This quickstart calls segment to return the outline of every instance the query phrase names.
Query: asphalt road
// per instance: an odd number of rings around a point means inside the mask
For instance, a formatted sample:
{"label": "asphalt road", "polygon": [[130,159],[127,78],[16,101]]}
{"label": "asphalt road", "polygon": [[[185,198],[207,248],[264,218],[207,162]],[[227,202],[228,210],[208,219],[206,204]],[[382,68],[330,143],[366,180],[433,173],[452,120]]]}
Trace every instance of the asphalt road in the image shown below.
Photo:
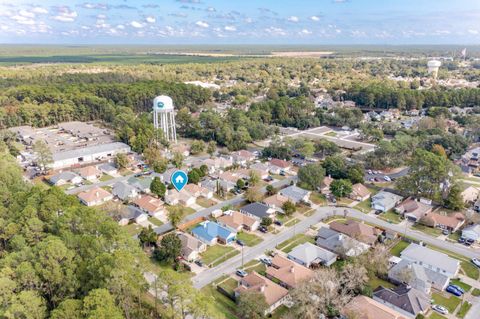
{"label": "asphalt road", "polygon": [[[316,224],[326,217],[336,214],[342,217],[346,209],[348,212],[348,216],[362,220],[368,223],[376,225],[381,228],[393,230],[401,234],[405,233],[405,227],[389,223],[351,208],[337,207],[318,207],[313,215],[301,221],[295,226],[284,230],[278,234],[267,238],[259,244],[253,247],[245,247],[243,254],[243,262],[246,263],[264,254],[265,251],[274,249],[276,245],[294,236],[294,234],[305,233],[311,225]],[[213,268],[208,269],[192,278],[194,287],[200,289],[223,275],[232,273],[241,266],[242,260],[242,254],[235,256],[221,264]],[[461,245],[443,241],[418,231],[414,231],[407,229],[406,235],[430,245],[438,247],[469,258],[480,258],[480,251]]]}
{"label": "asphalt road", "polygon": [[364,179],[367,181],[371,179],[372,178],[379,178],[383,183],[384,179],[383,180],[384,176],[388,176],[392,179],[397,179],[404,176],[408,174],[409,170],[409,168],[408,167],[396,173],[388,174],[381,174],[383,173],[375,174],[368,174],[367,170],[365,173]]}
{"label": "asphalt road", "polygon": [[[211,212],[217,209],[220,209],[225,206],[230,205],[235,205],[240,203],[244,201],[243,194],[240,194],[231,199],[224,201],[212,206],[198,211],[185,217],[181,223],[185,223],[198,218],[210,216]],[[295,176],[291,176],[281,180],[277,181],[271,184],[273,186],[278,188],[285,185],[289,185],[291,181],[294,181],[298,178]],[[160,226],[154,228],[154,231],[158,234],[162,234],[167,232],[173,229],[171,223],[167,223]],[[266,191],[266,187],[262,187],[262,192]]]}

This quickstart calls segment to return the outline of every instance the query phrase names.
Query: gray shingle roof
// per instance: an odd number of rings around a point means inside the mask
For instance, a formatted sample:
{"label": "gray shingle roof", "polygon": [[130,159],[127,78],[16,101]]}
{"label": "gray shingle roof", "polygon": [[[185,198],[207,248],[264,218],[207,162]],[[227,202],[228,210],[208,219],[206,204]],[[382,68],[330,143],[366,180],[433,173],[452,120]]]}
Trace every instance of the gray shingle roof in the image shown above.
{"label": "gray shingle roof", "polygon": [[417,244],[412,243],[401,253],[401,257],[420,262],[424,263],[424,264],[433,266],[433,267],[448,271],[450,273],[456,273],[459,267],[459,261],[452,258],[445,254],[428,248]]}
{"label": "gray shingle roof", "polygon": [[239,211],[246,213],[259,217],[260,218],[267,217],[269,216],[268,212],[269,208],[266,204],[255,202],[257,203],[252,203],[242,207]]}
{"label": "gray shingle roof", "polygon": [[393,305],[415,316],[428,310],[430,306],[430,300],[429,296],[425,293],[413,288],[403,285],[392,289],[385,288],[381,286],[374,291],[373,296],[385,302]]}
{"label": "gray shingle roof", "polygon": [[326,262],[327,263],[333,259],[337,259],[337,255],[327,250],[312,244],[308,242],[297,246],[287,255],[297,259],[303,261],[307,264],[311,264],[313,262],[318,259],[322,262]]}
{"label": "gray shingle roof", "polygon": [[296,186],[293,185],[281,190],[280,191],[279,193],[284,196],[287,197],[295,202],[299,202],[299,201],[303,200],[304,197],[308,195],[309,192]]}

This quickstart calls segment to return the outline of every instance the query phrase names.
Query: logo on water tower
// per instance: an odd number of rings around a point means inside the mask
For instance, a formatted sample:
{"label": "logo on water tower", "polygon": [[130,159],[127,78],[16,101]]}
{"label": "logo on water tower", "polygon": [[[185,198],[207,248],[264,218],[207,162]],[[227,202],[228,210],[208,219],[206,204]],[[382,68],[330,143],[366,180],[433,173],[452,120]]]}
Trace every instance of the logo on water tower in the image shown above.
{"label": "logo on water tower", "polygon": [[157,103],[157,108],[163,108],[164,107],[164,103],[160,101],[158,102]]}

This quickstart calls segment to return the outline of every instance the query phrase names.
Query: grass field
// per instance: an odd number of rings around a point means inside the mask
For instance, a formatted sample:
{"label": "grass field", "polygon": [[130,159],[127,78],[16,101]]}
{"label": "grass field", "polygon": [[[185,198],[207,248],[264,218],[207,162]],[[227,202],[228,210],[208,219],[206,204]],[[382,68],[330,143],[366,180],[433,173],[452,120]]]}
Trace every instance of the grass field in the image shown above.
{"label": "grass field", "polygon": [[422,232],[434,237],[438,237],[438,236],[442,235],[442,230],[441,230],[438,228],[429,227],[424,225],[418,224],[416,224],[412,226],[411,229],[414,230],[422,231]]}
{"label": "grass field", "polygon": [[295,218],[293,219],[292,219],[285,223],[284,226],[289,227],[290,227],[298,223],[299,221],[300,223],[300,220],[296,218]]}
{"label": "grass field", "polygon": [[450,313],[454,313],[455,309],[457,308],[461,301],[458,297],[451,295],[448,296],[437,293],[432,293],[432,298],[435,304],[438,304],[443,306],[447,308]]}
{"label": "grass field", "polygon": [[311,197],[310,195],[310,199],[314,204],[321,205],[325,205],[327,202],[325,195],[321,194],[317,192],[312,192]]}
{"label": "grass field", "polygon": [[315,241],[313,237],[305,235],[306,234],[297,234],[297,235],[279,244],[276,248],[283,251],[283,252],[288,253],[295,247],[306,242],[314,243]]}
{"label": "grass field", "polygon": [[472,292],[472,295],[477,297],[480,296],[480,289],[475,288]]}
{"label": "grass field", "polygon": [[159,226],[163,225],[163,222],[154,217],[148,217],[148,221],[155,225],[155,226]]}
{"label": "grass field", "polygon": [[233,295],[233,290],[238,287],[238,281],[233,278],[230,277],[218,285]]}
{"label": "grass field", "polygon": [[396,213],[391,210],[388,211],[379,215],[378,218],[386,221],[389,222],[396,224],[400,223],[401,221],[400,215]]}
{"label": "grass field", "polygon": [[201,206],[207,208],[212,206],[216,204],[216,202],[214,200],[201,197],[200,197],[196,199],[196,203]]}
{"label": "grass field", "polygon": [[127,225],[122,228],[127,231],[127,233],[133,237],[134,236],[139,234],[142,228],[143,227],[135,223],[133,223],[128,225]]}
{"label": "grass field", "polygon": [[[211,303],[217,314],[218,318],[225,319],[235,319],[239,318],[235,315],[236,307],[235,302],[226,296],[218,292],[214,284],[210,284],[201,289],[201,292],[205,294],[209,298]],[[225,279],[225,275],[224,277],[223,277],[216,281],[219,282]]]}
{"label": "grass field", "polygon": [[254,259],[256,260],[251,260],[251,261],[245,264],[243,268],[249,273],[254,271],[262,275],[265,275],[266,271],[266,267],[265,264],[264,264],[258,260]]}
{"label": "grass field", "polygon": [[113,177],[109,175],[105,174],[103,174],[100,178],[99,180],[102,182],[111,180],[112,178],[113,180]]}
{"label": "grass field", "polygon": [[472,287],[471,286],[467,284],[462,282],[461,280],[457,279],[453,279],[449,281],[451,282],[450,283],[458,286],[465,290],[465,292],[469,292]]}
{"label": "grass field", "polygon": [[368,285],[374,290],[380,286],[382,286],[386,288],[392,288],[396,286],[389,282],[384,280],[377,277],[373,277],[368,281]]}
{"label": "grass field", "polygon": [[256,235],[244,232],[241,232],[237,234],[237,239],[242,241],[245,245],[250,247],[258,244],[264,240],[260,237]]}
{"label": "grass field", "polygon": [[204,264],[208,265],[212,264],[212,267],[240,253],[239,251],[234,249],[233,247],[227,246],[218,245],[214,245],[207,248],[207,250],[201,254],[201,258],[204,263]]}
{"label": "grass field", "polygon": [[465,274],[467,276],[473,279],[476,279],[476,281],[479,277],[479,269],[469,261],[461,261],[461,268]]}
{"label": "grass field", "polygon": [[366,200],[361,202],[354,207],[355,208],[365,213],[369,213],[372,210],[371,205],[371,200],[370,198]]}
{"label": "grass field", "polygon": [[405,241],[401,241],[396,244],[396,245],[391,248],[390,253],[394,256],[400,257],[401,252],[407,247],[409,246],[409,243]]}
{"label": "grass field", "polygon": [[433,313],[429,316],[429,319],[447,319],[447,318],[435,312],[431,312]]}
{"label": "grass field", "polygon": [[463,319],[466,315],[472,306],[472,304],[468,302],[463,302],[459,310],[456,315],[458,316],[456,317]]}

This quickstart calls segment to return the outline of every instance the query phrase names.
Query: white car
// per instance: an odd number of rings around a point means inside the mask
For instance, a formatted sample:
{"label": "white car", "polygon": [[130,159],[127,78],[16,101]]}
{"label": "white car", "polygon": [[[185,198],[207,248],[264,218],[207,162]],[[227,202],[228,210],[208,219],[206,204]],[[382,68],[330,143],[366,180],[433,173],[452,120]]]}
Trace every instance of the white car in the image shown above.
{"label": "white car", "polygon": [[392,179],[388,176],[384,176],[384,180],[388,182],[392,181],[390,180]]}
{"label": "white car", "polygon": [[448,310],[444,307],[439,305],[434,305],[433,304],[432,309],[440,313],[445,315],[448,314]]}
{"label": "white car", "polygon": [[472,260],[471,260],[474,265],[480,268],[480,260],[476,258],[472,258]]}

